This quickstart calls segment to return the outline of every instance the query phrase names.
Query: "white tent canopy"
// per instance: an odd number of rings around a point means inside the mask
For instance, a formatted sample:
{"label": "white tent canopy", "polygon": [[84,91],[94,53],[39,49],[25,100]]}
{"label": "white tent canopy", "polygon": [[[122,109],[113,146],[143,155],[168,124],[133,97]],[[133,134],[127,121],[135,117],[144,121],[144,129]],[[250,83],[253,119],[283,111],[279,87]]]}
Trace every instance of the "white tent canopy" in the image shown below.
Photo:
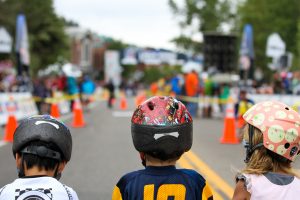
{"label": "white tent canopy", "polygon": [[82,76],[82,71],[76,66],[70,63],[67,63],[62,66],[62,70],[66,76],[70,77],[74,77],[76,78]]}
{"label": "white tent canopy", "polygon": [[187,73],[188,73],[194,70],[199,73],[200,72],[202,71],[202,65],[196,62],[193,61],[189,61],[185,63],[182,67],[182,72]]}
{"label": "white tent canopy", "polygon": [[213,82],[220,83],[235,83],[239,81],[240,80],[239,75],[235,74],[216,74],[212,76],[211,79]]}
{"label": "white tent canopy", "polygon": [[0,26],[0,53],[10,53],[12,49],[12,39],[11,37],[5,28]]}

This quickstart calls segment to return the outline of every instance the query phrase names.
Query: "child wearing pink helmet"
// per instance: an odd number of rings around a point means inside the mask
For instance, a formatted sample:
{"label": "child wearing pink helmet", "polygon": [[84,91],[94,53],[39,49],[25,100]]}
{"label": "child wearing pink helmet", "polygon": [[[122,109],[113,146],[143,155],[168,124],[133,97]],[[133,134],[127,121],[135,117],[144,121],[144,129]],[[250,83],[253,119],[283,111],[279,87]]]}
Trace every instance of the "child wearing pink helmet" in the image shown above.
{"label": "child wearing pink helmet", "polygon": [[265,101],[257,104],[249,109],[243,116],[247,123],[244,130],[244,143],[246,150],[246,158],[245,160],[246,166],[236,177],[236,186],[233,198],[235,200],[260,199],[283,200],[290,200],[299,198],[300,192],[300,182],[299,175],[293,169],[291,164],[300,152],[300,115],[290,107],[282,103],[275,101]]}

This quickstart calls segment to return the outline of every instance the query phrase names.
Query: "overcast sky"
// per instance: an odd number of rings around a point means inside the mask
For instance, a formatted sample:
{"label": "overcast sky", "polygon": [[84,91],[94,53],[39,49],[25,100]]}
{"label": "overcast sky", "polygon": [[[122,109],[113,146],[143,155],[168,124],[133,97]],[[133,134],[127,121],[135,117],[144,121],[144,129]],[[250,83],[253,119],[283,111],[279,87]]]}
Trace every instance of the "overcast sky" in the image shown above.
{"label": "overcast sky", "polygon": [[173,44],[169,42],[172,38],[179,35],[180,31],[177,23],[168,5],[168,0],[54,0],[54,6],[57,14],[63,16],[67,19],[78,22],[82,27],[87,28],[102,35],[110,36],[116,39],[120,39],[124,42],[144,47],[145,46],[166,48],[171,49],[175,48]]}

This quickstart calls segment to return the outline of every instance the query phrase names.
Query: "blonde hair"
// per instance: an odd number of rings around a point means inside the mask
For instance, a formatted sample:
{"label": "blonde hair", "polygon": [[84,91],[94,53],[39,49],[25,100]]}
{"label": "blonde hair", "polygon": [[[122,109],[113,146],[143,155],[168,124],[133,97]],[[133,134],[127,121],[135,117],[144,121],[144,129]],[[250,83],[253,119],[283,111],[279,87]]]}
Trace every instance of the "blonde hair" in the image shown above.
{"label": "blonde hair", "polygon": [[[286,174],[292,175],[297,177],[300,178],[300,176],[291,166],[291,161],[289,161],[285,162],[275,158],[271,153],[268,153],[269,149],[268,151],[264,146],[261,147],[256,149],[252,154],[246,166],[242,171],[242,173],[260,175],[269,172],[282,172]],[[261,131],[255,127],[254,127],[253,131],[252,144],[254,146],[260,143],[263,143],[263,135]],[[244,140],[248,142],[249,141],[249,137],[248,133],[249,129],[249,124],[248,124],[244,127],[243,132],[243,134]]]}

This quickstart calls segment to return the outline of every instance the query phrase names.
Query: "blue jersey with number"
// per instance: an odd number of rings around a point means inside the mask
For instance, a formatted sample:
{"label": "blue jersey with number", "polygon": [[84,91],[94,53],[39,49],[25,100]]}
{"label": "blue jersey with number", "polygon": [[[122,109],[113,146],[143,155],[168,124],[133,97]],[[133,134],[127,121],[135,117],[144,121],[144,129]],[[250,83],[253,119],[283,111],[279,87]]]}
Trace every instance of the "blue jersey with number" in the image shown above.
{"label": "blue jersey with number", "polygon": [[145,168],[147,169],[132,172],[125,175],[121,178],[115,187],[112,196],[112,200],[169,200],[173,199],[180,200],[212,200],[213,198],[211,191],[204,178],[200,174],[193,170],[185,169],[176,169],[175,166],[157,167],[149,166]]}

